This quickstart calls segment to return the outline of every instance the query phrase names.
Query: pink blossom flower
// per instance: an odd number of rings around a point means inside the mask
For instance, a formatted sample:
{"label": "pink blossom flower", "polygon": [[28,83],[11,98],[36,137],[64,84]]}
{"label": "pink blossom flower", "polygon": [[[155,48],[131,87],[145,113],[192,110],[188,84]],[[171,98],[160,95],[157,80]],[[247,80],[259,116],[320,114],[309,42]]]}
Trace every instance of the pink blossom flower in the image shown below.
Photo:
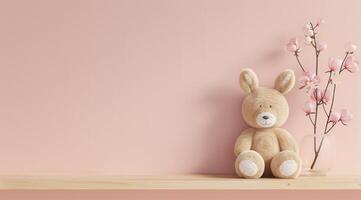
{"label": "pink blossom flower", "polygon": [[317,50],[320,51],[325,51],[323,50],[327,49],[327,44],[324,42],[318,42],[316,48],[317,46]]}
{"label": "pink blossom flower", "polygon": [[357,46],[355,44],[349,43],[346,45],[346,53],[351,53],[351,54],[355,52],[357,48]]}
{"label": "pink blossom flower", "polygon": [[287,44],[286,47],[287,50],[294,53],[300,52],[301,50],[299,46],[297,38],[291,38]]}
{"label": "pink blossom flower", "polygon": [[308,92],[310,89],[317,88],[320,83],[321,80],[319,76],[318,76],[314,73],[307,71],[308,72],[304,72],[303,76],[299,79],[300,88],[298,89],[301,89],[306,88]]}
{"label": "pink blossom flower", "polygon": [[320,89],[315,88],[315,89],[312,90],[310,96],[311,100],[314,102],[320,103],[322,98],[322,93]]}
{"label": "pink blossom flower", "polygon": [[307,36],[305,38],[305,44],[307,45],[311,45],[312,41],[313,41],[311,37]]}
{"label": "pink blossom flower", "polygon": [[327,102],[331,100],[331,94],[330,90],[325,90],[327,91],[322,91],[322,97],[323,97],[322,101],[326,103]]}
{"label": "pink blossom flower", "polygon": [[316,24],[316,25],[320,26],[320,25],[325,23],[325,20],[321,18],[320,19],[319,18]]}
{"label": "pink blossom flower", "polygon": [[343,109],[342,111],[341,109],[341,115],[340,120],[344,126],[345,125],[346,125],[352,120],[353,116],[347,109]]}
{"label": "pink blossom flower", "polygon": [[314,102],[308,101],[304,104],[304,105],[302,109],[306,114],[307,115],[311,114],[315,112],[315,106],[316,106]]}
{"label": "pink blossom flower", "polygon": [[342,62],[340,59],[334,58],[329,58],[328,63],[329,71],[327,72],[334,72],[341,66]]}
{"label": "pink blossom flower", "polygon": [[331,98],[331,92],[328,90],[322,90],[315,88],[316,89],[312,90],[310,97],[311,97],[311,100],[319,104],[322,103],[327,103]]}
{"label": "pink blossom flower", "polygon": [[330,116],[329,120],[334,123],[336,123],[340,120],[341,116],[342,115],[338,112],[332,112],[330,115]]}
{"label": "pink blossom flower", "polygon": [[345,61],[344,65],[344,69],[345,69],[350,72],[353,73],[357,72],[358,70],[359,72],[359,63],[356,59],[355,61],[352,56],[348,56]]}
{"label": "pink blossom flower", "polygon": [[310,37],[314,35],[314,31],[310,29],[309,29],[305,31],[305,36],[306,36]]}

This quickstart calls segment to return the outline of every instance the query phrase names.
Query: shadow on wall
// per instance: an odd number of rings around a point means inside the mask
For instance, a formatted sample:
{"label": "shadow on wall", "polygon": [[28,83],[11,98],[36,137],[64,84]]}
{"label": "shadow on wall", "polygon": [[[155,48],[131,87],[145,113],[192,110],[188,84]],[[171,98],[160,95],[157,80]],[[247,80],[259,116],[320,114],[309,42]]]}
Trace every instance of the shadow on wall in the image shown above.
{"label": "shadow on wall", "polygon": [[203,160],[196,173],[235,174],[234,166],[234,162],[236,158],[233,151],[234,143],[241,132],[246,126],[243,121],[241,112],[242,96],[240,90],[232,90],[228,88],[216,88],[218,89],[211,90],[203,100],[202,105],[208,106],[206,108],[212,111],[212,116],[209,122],[209,126],[204,130],[202,143],[200,144],[202,151]]}

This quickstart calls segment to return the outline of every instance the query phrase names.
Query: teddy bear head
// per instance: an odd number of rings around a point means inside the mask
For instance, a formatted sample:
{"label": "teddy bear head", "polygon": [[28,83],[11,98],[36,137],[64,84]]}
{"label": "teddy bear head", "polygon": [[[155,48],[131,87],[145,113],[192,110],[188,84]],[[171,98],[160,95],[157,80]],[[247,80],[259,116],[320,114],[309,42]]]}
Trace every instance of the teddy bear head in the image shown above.
{"label": "teddy bear head", "polygon": [[289,112],[289,108],[288,103],[284,95],[290,91],[295,84],[295,76],[293,71],[288,69],[279,74],[275,81],[274,88],[269,88],[259,87],[259,82],[257,76],[252,69],[243,69],[240,74],[240,84],[241,88],[246,94],[242,104],[242,114],[245,121],[248,125],[254,128],[268,128],[279,127],[283,125],[286,121],[288,117]]}

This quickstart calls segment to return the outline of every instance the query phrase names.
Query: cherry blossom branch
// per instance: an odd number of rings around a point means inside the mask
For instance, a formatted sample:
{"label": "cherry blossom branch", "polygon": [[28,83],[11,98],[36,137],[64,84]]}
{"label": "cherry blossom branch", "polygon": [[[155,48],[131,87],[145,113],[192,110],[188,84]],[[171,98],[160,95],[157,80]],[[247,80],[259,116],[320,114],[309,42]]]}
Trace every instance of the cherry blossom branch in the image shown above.
{"label": "cherry blossom branch", "polygon": [[[330,129],[330,130],[327,129],[328,127],[330,116],[330,115],[332,111],[333,106],[335,97],[336,85],[337,84],[334,84],[333,91],[333,95],[331,104],[330,108],[329,115],[327,118],[326,124],[325,126],[324,135],[328,134],[328,132],[335,126],[333,125]],[[310,168],[313,169],[319,156],[319,154],[323,144],[325,136],[323,136],[318,147],[311,165]]]}
{"label": "cherry blossom branch", "polygon": [[[317,48],[317,41],[316,37],[315,28],[314,28],[312,23],[310,23],[312,32],[313,32],[313,39],[314,45],[313,45],[315,52],[315,57],[316,61],[315,65],[316,71],[316,76],[318,76],[318,72],[319,56],[320,51]],[[318,113],[319,105],[317,102],[316,105],[314,120],[313,129],[314,139],[313,137],[314,143],[314,150],[315,156],[317,152],[316,148],[317,142],[316,134],[317,136],[317,125]],[[315,91],[315,96],[317,96],[318,88],[316,88]]]}
{"label": "cherry blossom branch", "polygon": [[[336,83],[333,83],[334,87],[333,88],[332,98],[331,105],[329,111],[327,115],[327,119],[325,127],[324,134],[326,134],[330,131],[327,131],[328,125],[330,122],[330,116],[333,110],[332,111],[333,107],[335,98],[336,88]],[[340,69],[338,73],[339,73],[339,76],[342,72],[343,67],[344,69],[345,62],[349,53],[347,52],[341,64]],[[325,91],[326,91],[329,85],[332,81],[331,77],[332,73],[332,70],[331,72],[330,70],[329,75],[328,83],[327,83]]]}
{"label": "cherry blossom branch", "polygon": [[[328,126],[331,121],[330,122],[330,117],[332,112],[335,99],[336,89],[337,84],[333,82],[333,86],[332,99],[328,114],[327,113],[327,118],[324,131],[324,135],[328,134],[330,132],[337,122],[334,122],[332,126],[329,129]],[[317,160],[321,149],[324,141],[325,136],[323,136],[321,140],[310,168],[313,169],[315,164]],[[338,73],[341,74],[343,70],[342,69],[344,68],[345,62],[349,53],[347,52],[341,64],[340,69]],[[328,83],[327,83],[325,91],[326,91],[329,85],[332,81],[331,79],[332,71],[330,71],[329,74],[330,74],[329,77]]]}
{"label": "cherry blossom branch", "polygon": [[[296,38],[292,38],[286,46],[288,51],[292,52],[296,59],[299,66],[304,73],[300,80],[301,85],[298,89],[306,89],[307,93],[312,90],[311,97],[312,101],[308,101],[303,109],[308,117],[313,127],[313,131],[314,139],[313,137],[314,158],[311,165],[311,169],[313,169],[318,158],[326,135],[330,133],[333,128],[340,122],[344,125],[347,125],[352,118],[352,114],[345,109],[340,111],[341,113],[333,111],[335,100],[337,84],[336,83],[336,76],[340,76],[342,72],[346,70],[352,73],[358,71],[358,62],[353,60],[349,55],[354,53],[357,47],[353,44],[349,44],[347,48],[345,58],[341,61],[340,59],[330,58],[328,63],[329,71],[326,72],[329,73],[326,85],[323,91],[319,87],[320,82],[319,71],[319,57],[321,52],[327,48],[326,43],[319,41],[317,37],[318,34],[316,29],[325,21],[321,19],[316,24],[308,23],[305,26],[305,44],[313,47],[315,56],[315,73],[308,71],[306,71],[299,58],[299,54],[301,49]],[[319,124],[318,120],[319,116],[319,107],[322,106],[323,112],[327,118],[323,132],[323,136],[319,144],[317,146],[317,129]],[[332,94],[330,105],[326,107],[326,103],[330,100]],[[333,86],[332,93],[328,91],[331,85]]]}
{"label": "cherry blossom branch", "polygon": [[[328,127],[328,125],[330,121],[330,116],[332,112],[334,102],[335,98],[336,88],[336,83],[333,83],[334,87],[333,86],[333,91],[331,104],[327,117],[328,115],[326,123],[325,128],[324,134],[327,134],[327,131],[326,131]],[[347,57],[349,53],[347,52],[342,62],[340,67],[340,71],[337,73],[341,74],[344,67],[345,62]],[[331,81],[332,83],[331,77],[332,73],[330,70],[329,75],[330,73],[329,78],[329,79],[325,90],[327,90],[328,86],[330,83]]]}

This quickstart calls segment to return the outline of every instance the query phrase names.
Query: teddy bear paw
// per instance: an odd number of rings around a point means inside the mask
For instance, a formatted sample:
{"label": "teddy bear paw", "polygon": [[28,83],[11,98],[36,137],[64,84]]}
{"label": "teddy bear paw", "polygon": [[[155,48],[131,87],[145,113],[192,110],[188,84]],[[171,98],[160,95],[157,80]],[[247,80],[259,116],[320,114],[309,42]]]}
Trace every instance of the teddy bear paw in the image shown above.
{"label": "teddy bear paw", "polygon": [[290,176],[295,173],[298,169],[298,163],[294,160],[286,160],[284,161],[283,161],[279,167],[279,171],[282,175],[287,177]]}
{"label": "teddy bear paw", "polygon": [[300,175],[302,163],[300,158],[297,153],[292,151],[287,150],[278,153],[272,158],[271,165],[272,174],[276,177],[281,178],[296,178]]}
{"label": "teddy bear paw", "polygon": [[256,175],[258,171],[258,169],[257,165],[253,162],[249,160],[242,160],[239,164],[239,168],[240,172],[246,176],[250,176],[249,177]]}
{"label": "teddy bear paw", "polygon": [[263,175],[265,167],[265,164],[263,159],[261,155],[258,153],[252,150],[248,151],[246,151],[240,154],[237,158],[235,164],[236,171],[239,176],[245,178],[259,178]]}

